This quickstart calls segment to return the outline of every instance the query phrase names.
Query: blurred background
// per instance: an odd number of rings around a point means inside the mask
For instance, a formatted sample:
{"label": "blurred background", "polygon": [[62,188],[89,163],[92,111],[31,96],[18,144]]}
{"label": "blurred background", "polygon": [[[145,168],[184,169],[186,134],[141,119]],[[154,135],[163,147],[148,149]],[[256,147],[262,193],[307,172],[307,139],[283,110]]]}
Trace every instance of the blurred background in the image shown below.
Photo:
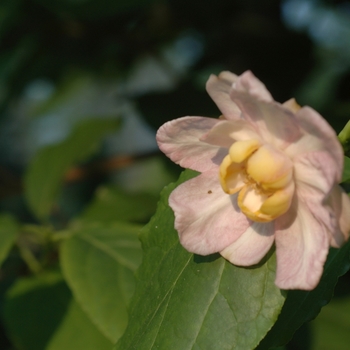
{"label": "blurred background", "polygon": [[[11,213],[24,222],[36,222],[23,197],[22,179],[29,163],[41,149],[65,140],[79,123],[92,119],[121,119],[121,127],[106,138],[101,149],[85,163],[67,173],[61,198],[61,210],[55,219],[58,228],[81,211],[101,187],[106,184],[112,185],[129,194],[142,192],[155,199],[140,222],[150,216],[155,209],[156,199],[164,185],[176,179],[181,170],[166,160],[158,151],[155,140],[155,133],[158,127],[168,120],[187,115],[218,116],[218,110],[206,93],[204,87],[209,74],[227,70],[240,74],[249,68],[265,84],[276,100],[282,102],[294,96],[300,105],[309,105],[319,111],[339,133],[350,117],[350,2],[325,0],[117,0],[0,0],[0,211]],[[335,299],[308,328],[300,331],[288,349],[309,349],[308,338],[314,350],[349,349],[350,337],[350,318],[349,277],[345,276],[338,285]],[[3,335],[3,344],[7,344],[7,337]]]}

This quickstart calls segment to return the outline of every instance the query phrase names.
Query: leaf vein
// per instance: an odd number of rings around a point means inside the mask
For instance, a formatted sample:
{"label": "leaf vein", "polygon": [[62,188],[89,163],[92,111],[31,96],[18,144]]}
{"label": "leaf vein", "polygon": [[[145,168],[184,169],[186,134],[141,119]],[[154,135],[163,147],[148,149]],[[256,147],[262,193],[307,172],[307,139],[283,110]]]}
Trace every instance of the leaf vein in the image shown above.
{"label": "leaf vein", "polygon": [[[202,325],[204,322],[208,314],[208,312],[213,302],[220,291],[220,287],[224,269],[225,263],[223,263],[222,266],[221,270],[219,273],[219,277],[217,285],[216,291],[213,295],[209,303],[208,304],[206,311],[203,314],[203,318],[201,323],[198,322],[198,324]],[[195,344],[197,344],[198,347],[201,348],[197,343],[197,341],[199,334],[201,330],[201,327],[199,327],[196,335],[193,340],[193,343],[190,345],[192,350]]]}
{"label": "leaf vein", "polygon": [[[191,254],[176,278],[168,290],[160,301],[158,305],[154,311],[151,315],[148,321],[145,325],[144,329],[140,334],[139,332],[138,338],[140,338],[145,334],[147,330],[163,303],[166,299],[168,296],[170,292],[169,301],[167,305],[169,305],[171,295],[176,284],[176,283],[188,265],[193,255]],[[159,266],[162,266],[161,261],[165,259],[167,255],[168,254],[164,254],[164,255],[160,262]],[[157,338],[155,335],[153,343],[152,342],[150,350],[151,349],[155,342]],[[161,323],[156,334],[157,336],[161,327]],[[162,319],[164,319],[166,313],[166,309],[164,313]],[[179,243],[177,242],[173,245],[175,246]],[[155,271],[156,275],[157,271]]]}

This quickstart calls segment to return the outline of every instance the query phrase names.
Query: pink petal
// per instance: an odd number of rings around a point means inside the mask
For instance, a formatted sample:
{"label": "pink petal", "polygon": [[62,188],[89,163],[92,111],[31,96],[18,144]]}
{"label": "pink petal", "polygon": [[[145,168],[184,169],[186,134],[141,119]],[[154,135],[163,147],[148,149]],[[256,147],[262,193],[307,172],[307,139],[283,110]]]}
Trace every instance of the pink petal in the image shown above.
{"label": "pink petal", "polygon": [[219,120],[210,118],[200,117],[184,117],[167,122],[159,128],[156,137],[158,145],[162,152],[166,154],[171,160],[183,167],[192,169],[200,172],[204,172],[214,168],[217,168],[223,158],[227,153],[220,151],[220,147],[211,145],[207,143],[200,141],[200,138],[210,130],[215,125],[219,122]]}
{"label": "pink petal", "polygon": [[200,175],[178,186],[171,194],[169,200],[169,204],[175,214],[175,227],[179,234],[181,244],[189,251],[197,254],[206,255],[221,251],[239,237],[242,233],[246,231],[249,224],[248,220],[240,211],[236,203],[236,196],[230,196],[223,192],[218,179],[218,173],[211,171]]}
{"label": "pink petal", "polygon": [[262,138],[268,143],[279,149],[283,150],[293,142],[299,139],[302,135],[296,119],[293,113],[287,108],[275,102],[267,102],[256,99],[253,95],[243,91],[233,89],[231,92],[231,97],[241,109],[243,113],[243,118],[248,121]]}
{"label": "pink petal", "polygon": [[328,201],[330,205],[334,211],[335,218],[337,222],[337,229],[331,232],[331,246],[338,248],[344,243],[348,240],[349,236],[350,228],[350,200],[348,194],[345,193],[339,185],[335,185],[331,193]]}
{"label": "pink petal", "polygon": [[229,94],[233,83],[237,78],[237,76],[229,72],[222,72],[219,76],[211,75],[206,85],[206,90],[217,106],[226,119],[235,120],[240,118],[241,111],[231,99]]}
{"label": "pink petal", "polygon": [[321,202],[328,196],[337,180],[338,164],[336,164],[335,160],[327,151],[321,151],[317,152],[311,152],[300,155],[294,158],[294,178],[299,196],[304,197],[304,200],[313,199],[318,196],[317,200]]}
{"label": "pink petal", "polygon": [[249,140],[254,139],[261,140],[260,136],[252,127],[247,121],[243,120],[232,121],[228,120],[222,120],[214,126],[210,131],[200,139],[210,144],[228,148],[231,146],[234,141]]}
{"label": "pink petal", "polygon": [[277,261],[276,284],[280,289],[295,289],[312,290],[317,286],[323,272],[323,267],[328,253],[329,241],[328,233],[323,224],[318,222],[302,201],[299,201],[292,206],[289,212],[276,220],[276,231],[275,236]]}
{"label": "pink petal", "polygon": [[274,100],[264,84],[258,79],[254,75],[251,71],[246,71],[240,76],[239,76],[234,85],[235,90],[247,93],[253,97],[259,100],[268,102],[272,102]]}
{"label": "pink petal", "polygon": [[[296,194],[305,204],[314,217],[318,220],[320,224],[324,225],[331,239],[335,238],[338,243],[344,240],[339,237],[343,235],[339,232],[339,221],[335,212],[334,208],[341,204],[337,204],[335,198],[330,198],[334,189],[336,175],[336,170],[337,164],[334,164],[334,160],[328,152],[310,152],[296,157],[294,160],[294,177],[296,185]],[[340,195],[337,199],[341,201]]]}
{"label": "pink petal", "polygon": [[274,222],[265,223],[252,222],[246,231],[241,236],[222,251],[219,253],[233,264],[241,266],[248,266],[256,264],[260,262],[270,249],[274,241]]}
{"label": "pink petal", "polygon": [[337,166],[338,175],[337,176],[338,182],[340,182],[343,164],[343,151],[339,141],[335,132],[331,127],[316,111],[309,107],[303,107],[295,114],[298,122],[304,132],[302,137],[289,146],[285,151],[290,157],[295,157],[295,156],[303,153],[317,151],[321,150],[329,152],[334,159]]}

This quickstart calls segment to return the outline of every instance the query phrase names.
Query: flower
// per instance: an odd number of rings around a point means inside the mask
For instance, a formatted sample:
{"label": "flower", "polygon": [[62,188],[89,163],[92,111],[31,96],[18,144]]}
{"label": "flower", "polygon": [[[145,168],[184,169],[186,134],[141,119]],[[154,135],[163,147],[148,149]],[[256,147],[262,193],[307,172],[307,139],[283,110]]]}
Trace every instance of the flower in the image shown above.
{"label": "flower", "polygon": [[258,264],[275,243],[277,263],[275,284],[282,289],[298,289],[311,290],[318,284],[330,246],[339,247],[347,240],[350,228],[350,199],[338,185],[341,179],[343,164],[343,151],[334,131],[316,111],[309,107],[300,107],[293,99],[281,104],[274,101],[266,86],[249,71],[239,76],[229,72],[223,72],[218,76],[211,75],[207,83],[207,91],[223,115],[218,119],[203,117],[188,116],[165,123],[157,132],[157,141],[160,148],[171,160],[183,167],[192,169],[201,173],[196,177],[181,184],[170,194],[169,203],[175,214],[175,227],[178,232],[181,244],[189,251],[201,255],[206,255],[218,252],[234,265],[247,266]]}

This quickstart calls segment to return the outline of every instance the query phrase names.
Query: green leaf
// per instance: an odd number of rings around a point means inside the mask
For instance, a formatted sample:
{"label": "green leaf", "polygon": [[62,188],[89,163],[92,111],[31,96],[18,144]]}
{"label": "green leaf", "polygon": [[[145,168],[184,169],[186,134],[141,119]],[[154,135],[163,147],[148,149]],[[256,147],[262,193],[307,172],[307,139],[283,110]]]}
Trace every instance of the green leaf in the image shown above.
{"label": "green leaf", "polygon": [[[64,79],[58,83],[53,92],[47,99],[45,99],[36,105],[29,112],[31,117],[36,118],[42,118],[48,114],[52,114],[61,113],[62,108],[70,110],[69,114],[76,112],[74,108],[68,108],[73,105],[77,106],[76,105],[76,101],[77,97],[81,98],[80,93],[88,88],[90,92],[94,82],[92,77],[85,72],[75,71],[77,70],[72,70],[64,76]],[[94,117],[92,116],[85,116],[88,117]],[[74,117],[73,120],[74,123]]]}
{"label": "green leaf", "polygon": [[[32,277],[19,279],[11,288],[7,294],[4,306],[4,322],[10,336],[17,348],[23,350],[52,350],[57,349],[74,350],[78,349],[91,350],[109,350],[112,345],[96,328],[76,305],[69,290],[63,280],[61,274],[54,272],[49,272],[37,277]],[[75,331],[74,338],[67,328],[69,326],[71,332]],[[61,344],[61,348],[56,346]]]}
{"label": "green leaf", "polygon": [[194,172],[185,171],[177,184],[170,185],[163,191],[156,214],[142,232],[141,239],[144,250],[144,260],[137,274],[138,279],[135,293],[131,305],[130,320],[126,331],[115,347],[119,350],[138,349],[206,350],[213,349],[254,349],[274,323],[284,302],[284,294],[274,285],[275,273],[275,254],[270,255],[266,261],[252,268],[245,268],[233,266],[217,254],[205,257],[198,256],[187,252],[179,243],[177,233],[174,229],[174,215],[168,204],[168,196],[176,185],[192,177]]}
{"label": "green leaf", "polygon": [[14,243],[17,237],[17,234],[19,230],[18,224],[17,223],[11,216],[3,214],[4,215],[0,215],[0,266],[6,258]]}
{"label": "green leaf", "polygon": [[339,140],[341,143],[343,147],[345,153],[347,153],[349,152],[350,144],[350,120],[349,120],[338,136]]}
{"label": "green leaf", "polygon": [[174,176],[174,168],[180,171],[180,167],[172,163],[173,169],[170,170],[165,161],[165,156],[159,155],[158,156],[140,159],[127,168],[119,171],[115,178],[119,186],[129,192],[138,193],[145,193],[150,194],[159,198],[160,193],[166,185],[177,180],[178,174]]}
{"label": "green leaf", "polygon": [[318,286],[312,291],[305,291],[293,290],[288,292],[288,296],[281,313],[275,325],[267,335],[258,348],[260,350],[267,350],[274,346],[279,346],[287,343],[292,337],[294,333],[302,324],[315,318],[320,311],[322,307],[328,303],[333,295],[333,291],[339,277],[347,272],[350,267],[350,241],[340,249],[331,248],[324,270],[322,278]]}
{"label": "green leaf", "polygon": [[61,143],[49,146],[39,151],[30,164],[24,179],[25,187],[25,194],[29,205],[34,214],[41,220],[47,219],[62,182],[63,176],[72,165],[85,159],[96,151],[99,144],[106,134],[116,130],[119,124],[119,120],[105,119],[100,119],[96,120],[88,120],[78,125],[69,137]]}
{"label": "green leaf", "polygon": [[103,186],[98,189],[94,200],[83,213],[80,217],[86,221],[100,221],[104,222],[121,221],[129,221],[140,222],[148,220],[153,213],[155,212],[157,199],[156,197],[148,194],[129,194],[120,190],[119,188]]}
{"label": "green leaf", "polygon": [[344,156],[344,166],[342,178],[341,182],[345,182],[350,180],[350,158]]}
{"label": "green leaf", "polygon": [[140,243],[138,239],[139,226],[119,223],[108,225],[101,223],[86,223],[72,229],[73,236],[62,243],[60,251],[61,263],[64,275],[74,294],[75,298],[82,308],[108,339],[114,342],[119,338],[124,331],[128,320],[127,307],[134,289],[134,272],[141,262],[142,253]]}
{"label": "green leaf", "polygon": [[84,312],[76,301],[72,297],[72,299],[67,309],[66,314],[60,325],[51,339],[45,350],[75,350],[79,349],[90,350],[111,350],[112,344],[107,338],[102,335]]}

